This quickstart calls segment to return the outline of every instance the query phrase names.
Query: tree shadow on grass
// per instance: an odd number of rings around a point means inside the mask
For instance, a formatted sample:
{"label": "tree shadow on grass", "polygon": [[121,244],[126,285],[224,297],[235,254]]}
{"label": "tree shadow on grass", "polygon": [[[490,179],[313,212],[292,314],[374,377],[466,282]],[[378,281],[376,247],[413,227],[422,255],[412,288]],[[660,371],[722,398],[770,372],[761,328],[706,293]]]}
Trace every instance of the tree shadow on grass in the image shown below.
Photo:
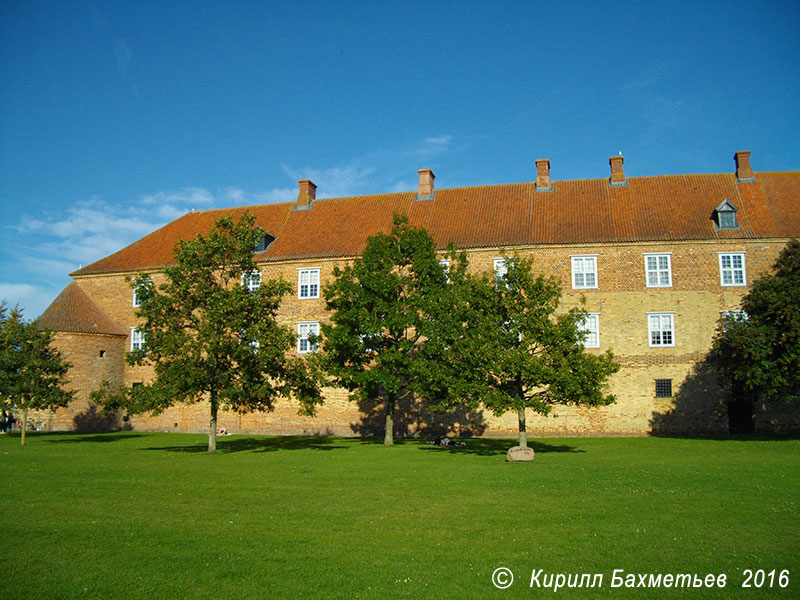
{"label": "tree shadow on grass", "polygon": [[[451,453],[487,456],[506,455],[509,448],[519,445],[518,439],[512,438],[501,439],[493,438],[473,438],[465,440],[466,446],[436,446],[427,441],[420,441],[420,449],[428,451],[445,451]],[[584,450],[565,444],[557,444],[528,440],[528,446],[533,449],[535,453],[584,453]]]}
{"label": "tree shadow on grass", "polygon": [[145,433],[125,433],[127,434],[113,433],[98,434],[88,435],[83,432],[59,432],[57,433],[48,433],[47,436],[58,436],[57,438],[45,439],[49,443],[70,443],[93,442],[105,443],[121,441],[126,439],[147,437],[151,434]]}
{"label": "tree shadow on grass", "polygon": [[700,440],[730,442],[775,442],[800,441],[800,435],[792,434],[793,435],[771,434],[740,434],[718,435],[671,435],[655,433],[651,436],[661,438],[681,440]]}
{"label": "tree shadow on grass", "polygon": [[[293,436],[271,437],[246,437],[238,436],[222,436],[217,438],[217,446],[216,453],[225,454],[248,451],[253,452],[272,452],[280,450],[319,450],[323,451],[347,449],[347,446],[341,443],[342,439],[330,436]],[[142,450],[190,453],[206,453],[208,449],[207,437],[200,442],[189,445],[152,447],[142,448]]]}
{"label": "tree shadow on grass", "polygon": [[[452,438],[456,441],[466,443],[466,446],[435,446],[432,439],[418,438],[402,438],[394,440],[394,445],[416,445],[420,450],[486,456],[505,455],[510,447],[518,446],[518,438]],[[529,439],[527,444],[537,453],[565,452],[570,453],[582,453],[586,451],[570,445],[533,441]],[[359,438],[361,444],[383,445],[382,437]]]}

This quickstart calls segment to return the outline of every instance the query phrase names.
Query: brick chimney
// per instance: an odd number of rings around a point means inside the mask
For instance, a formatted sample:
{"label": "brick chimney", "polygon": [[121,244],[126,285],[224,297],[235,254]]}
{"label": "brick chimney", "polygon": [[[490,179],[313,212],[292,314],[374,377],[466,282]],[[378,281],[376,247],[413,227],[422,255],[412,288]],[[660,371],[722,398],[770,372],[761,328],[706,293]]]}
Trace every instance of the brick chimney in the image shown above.
{"label": "brick chimney", "polygon": [[623,157],[620,153],[620,155],[609,157],[609,163],[611,168],[610,185],[614,187],[623,186],[627,186],[627,180],[623,170]]}
{"label": "brick chimney", "polygon": [[550,176],[550,163],[549,159],[539,159],[535,161],[537,172],[535,184],[535,192],[552,192],[552,182]]}
{"label": "brick chimney", "polygon": [[315,199],[317,186],[309,180],[298,180],[299,188],[298,199],[294,210],[308,210]]}
{"label": "brick chimney", "polygon": [[739,183],[756,183],[755,175],[750,164],[750,150],[745,151],[737,151],[734,156],[736,167],[736,176]]}
{"label": "brick chimney", "polygon": [[418,169],[419,181],[416,200],[428,200],[433,198],[434,192],[434,183],[435,175],[431,169]]}

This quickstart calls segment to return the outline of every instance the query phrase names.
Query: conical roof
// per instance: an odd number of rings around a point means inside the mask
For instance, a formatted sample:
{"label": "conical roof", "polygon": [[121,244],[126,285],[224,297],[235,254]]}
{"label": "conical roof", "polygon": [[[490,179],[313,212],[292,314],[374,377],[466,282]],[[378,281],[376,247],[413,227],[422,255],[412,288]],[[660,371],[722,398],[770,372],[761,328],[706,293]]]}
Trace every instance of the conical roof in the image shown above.
{"label": "conical roof", "polygon": [[39,327],[59,332],[86,333],[127,336],[127,332],[109,317],[104,312],[76,283],[72,282],[64,289],[36,321]]}

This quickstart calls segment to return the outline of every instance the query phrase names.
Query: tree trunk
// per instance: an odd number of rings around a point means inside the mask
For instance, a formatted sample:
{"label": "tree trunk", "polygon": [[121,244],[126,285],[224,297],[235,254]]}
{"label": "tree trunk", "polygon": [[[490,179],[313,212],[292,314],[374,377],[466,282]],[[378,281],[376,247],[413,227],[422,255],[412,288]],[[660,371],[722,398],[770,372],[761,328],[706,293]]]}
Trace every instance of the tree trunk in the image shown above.
{"label": "tree trunk", "polygon": [[28,412],[27,403],[23,410],[23,421],[21,433],[21,444],[22,446],[26,445],[26,434],[27,426]]}
{"label": "tree trunk", "polygon": [[210,453],[215,453],[216,451],[217,418],[217,413],[218,409],[217,405],[216,394],[212,391],[210,401],[210,423],[209,428],[208,451]]}
{"label": "tree trunk", "polygon": [[526,419],[525,408],[518,409],[519,431],[519,446],[527,449]]}
{"label": "tree trunk", "polygon": [[393,417],[395,408],[396,398],[395,394],[388,394],[386,404],[386,413],[385,434],[384,445],[389,446],[393,445],[393,431],[394,421]]}

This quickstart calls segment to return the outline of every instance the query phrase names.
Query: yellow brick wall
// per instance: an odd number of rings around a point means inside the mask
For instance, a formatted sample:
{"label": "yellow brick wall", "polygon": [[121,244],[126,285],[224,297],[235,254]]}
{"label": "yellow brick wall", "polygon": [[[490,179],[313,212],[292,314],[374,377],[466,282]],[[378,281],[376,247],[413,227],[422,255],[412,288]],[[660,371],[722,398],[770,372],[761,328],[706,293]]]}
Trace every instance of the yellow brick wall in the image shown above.
{"label": "yellow brick wall", "polygon": [[[745,252],[747,284],[771,267],[787,240],[715,241],[531,247],[518,248],[519,253],[532,256],[536,269],[563,282],[563,311],[585,300],[586,311],[599,313],[600,348],[590,352],[613,350],[623,368],[609,383],[618,403],[603,408],[556,407],[549,417],[528,414],[528,430],[534,435],[644,435],[652,432],[723,433],[728,429],[724,398],[716,383],[716,375],[705,361],[721,311],[738,308],[747,287],[723,287],[720,283],[718,252]],[[382,426],[382,419],[348,400],[345,390],[328,389],[325,404],[314,418],[297,416],[297,407],[290,401],[280,402],[273,413],[244,415],[221,413],[220,424],[232,432],[352,435],[371,432]],[[399,419],[399,430],[410,434],[449,431],[488,435],[514,434],[517,430],[517,415],[511,413],[498,417],[484,412],[465,409],[454,415],[433,416],[417,408],[409,409],[409,417]],[[279,319],[296,331],[296,322],[325,320],[324,299],[297,299],[297,268],[320,268],[321,287],[332,278],[333,266],[345,264],[346,260],[312,259],[260,265],[263,280],[281,277],[294,285],[294,292],[283,300]],[[122,275],[79,277],[78,284],[119,324],[127,329],[136,325],[130,285]],[[206,431],[209,422],[207,405],[178,406],[157,417],[137,416],[130,421],[135,429],[175,431]],[[650,348],[648,334],[647,312],[673,312],[675,347]],[[571,255],[597,255],[598,288],[573,291],[571,284]],[[669,253],[671,257],[672,287],[662,288],[646,287],[645,253]],[[468,250],[471,268],[479,272],[491,269],[500,248]],[[151,368],[123,366],[125,384],[148,380]],[[673,399],[655,399],[654,379],[673,379]],[[771,428],[768,410],[759,419],[765,429]]]}
{"label": "yellow brick wall", "polygon": [[37,425],[43,423],[48,430],[63,431],[80,430],[87,431],[108,429],[122,425],[114,419],[110,419],[101,414],[89,399],[90,392],[98,388],[104,379],[113,385],[122,385],[125,347],[125,340],[118,336],[81,334],[60,332],[55,334],[53,344],[71,365],[67,375],[69,382],[66,388],[75,392],[73,401],[66,407],[51,411],[30,411],[29,419]]}

